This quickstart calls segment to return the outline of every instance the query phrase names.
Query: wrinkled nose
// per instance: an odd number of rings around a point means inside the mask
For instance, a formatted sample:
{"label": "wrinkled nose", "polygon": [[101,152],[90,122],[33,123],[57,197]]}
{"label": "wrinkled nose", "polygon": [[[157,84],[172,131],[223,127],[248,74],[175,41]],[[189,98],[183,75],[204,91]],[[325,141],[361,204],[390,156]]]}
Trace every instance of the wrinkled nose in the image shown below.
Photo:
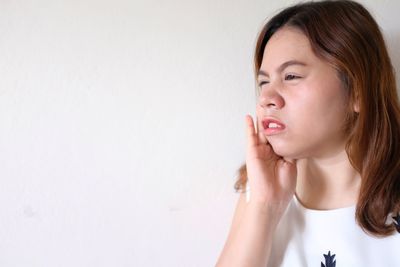
{"label": "wrinkled nose", "polygon": [[262,108],[269,109],[281,109],[285,104],[283,97],[275,90],[268,90],[268,89],[260,93],[259,100],[259,104]]}

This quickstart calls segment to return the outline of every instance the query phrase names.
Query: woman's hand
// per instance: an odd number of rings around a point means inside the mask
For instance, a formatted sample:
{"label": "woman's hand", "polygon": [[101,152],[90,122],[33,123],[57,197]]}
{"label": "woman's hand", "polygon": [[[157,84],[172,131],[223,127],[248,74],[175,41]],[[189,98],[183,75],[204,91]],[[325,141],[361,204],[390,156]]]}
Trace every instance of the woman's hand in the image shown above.
{"label": "woman's hand", "polygon": [[[295,161],[288,161],[274,153],[272,146],[268,142],[261,130],[257,133],[254,126],[253,119],[250,115],[246,115],[247,133],[246,166],[249,186],[250,186],[250,203],[257,203],[259,204],[278,207],[283,212],[286,208],[295,191],[297,175],[297,170]],[[258,129],[262,129],[262,125],[258,124]]]}

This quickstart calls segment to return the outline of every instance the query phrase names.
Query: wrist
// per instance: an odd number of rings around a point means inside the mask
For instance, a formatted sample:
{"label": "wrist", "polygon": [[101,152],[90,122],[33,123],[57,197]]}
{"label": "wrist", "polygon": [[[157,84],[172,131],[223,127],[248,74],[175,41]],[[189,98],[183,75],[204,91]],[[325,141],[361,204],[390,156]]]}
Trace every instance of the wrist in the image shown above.
{"label": "wrist", "polygon": [[246,214],[250,217],[254,218],[259,222],[263,221],[269,225],[272,226],[276,226],[279,222],[279,221],[286,209],[287,205],[288,204],[282,203],[259,202],[250,200],[247,204],[246,209]]}

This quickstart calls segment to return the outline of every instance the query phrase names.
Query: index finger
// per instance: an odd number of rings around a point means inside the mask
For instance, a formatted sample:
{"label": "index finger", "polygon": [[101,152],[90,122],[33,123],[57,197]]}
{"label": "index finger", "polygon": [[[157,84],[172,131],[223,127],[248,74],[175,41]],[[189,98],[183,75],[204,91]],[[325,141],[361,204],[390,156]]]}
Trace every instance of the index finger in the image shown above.
{"label": "index finger", "polygon": [[257,133],[259,141],[264,144],[268,144],[268,140],[267,139],[263,133],[263,129],[264,129],[262,124],[261,121],[258,120],[258,116],[256,119],[257,123]]}
{"label": "index finger", "polygon": [[246,115],[246,125],[247,145],[250,146],[256,146],[259,144],[259,140],[256,132],[254,126],[253,119],[251,115]]}

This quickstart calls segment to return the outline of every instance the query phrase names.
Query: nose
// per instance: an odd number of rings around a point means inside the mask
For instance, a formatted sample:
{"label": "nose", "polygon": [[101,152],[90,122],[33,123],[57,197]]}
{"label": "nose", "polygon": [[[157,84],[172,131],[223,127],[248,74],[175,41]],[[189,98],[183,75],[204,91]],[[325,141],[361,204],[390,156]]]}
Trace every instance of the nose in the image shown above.
{"label": "nose", "polygon": [[271,109],[281,109],[285,104],[284,98],[283,98],[281,94],[272,88],[269,88],[264,90],[260,93],[259,100],[259,104],[262,108]]}

